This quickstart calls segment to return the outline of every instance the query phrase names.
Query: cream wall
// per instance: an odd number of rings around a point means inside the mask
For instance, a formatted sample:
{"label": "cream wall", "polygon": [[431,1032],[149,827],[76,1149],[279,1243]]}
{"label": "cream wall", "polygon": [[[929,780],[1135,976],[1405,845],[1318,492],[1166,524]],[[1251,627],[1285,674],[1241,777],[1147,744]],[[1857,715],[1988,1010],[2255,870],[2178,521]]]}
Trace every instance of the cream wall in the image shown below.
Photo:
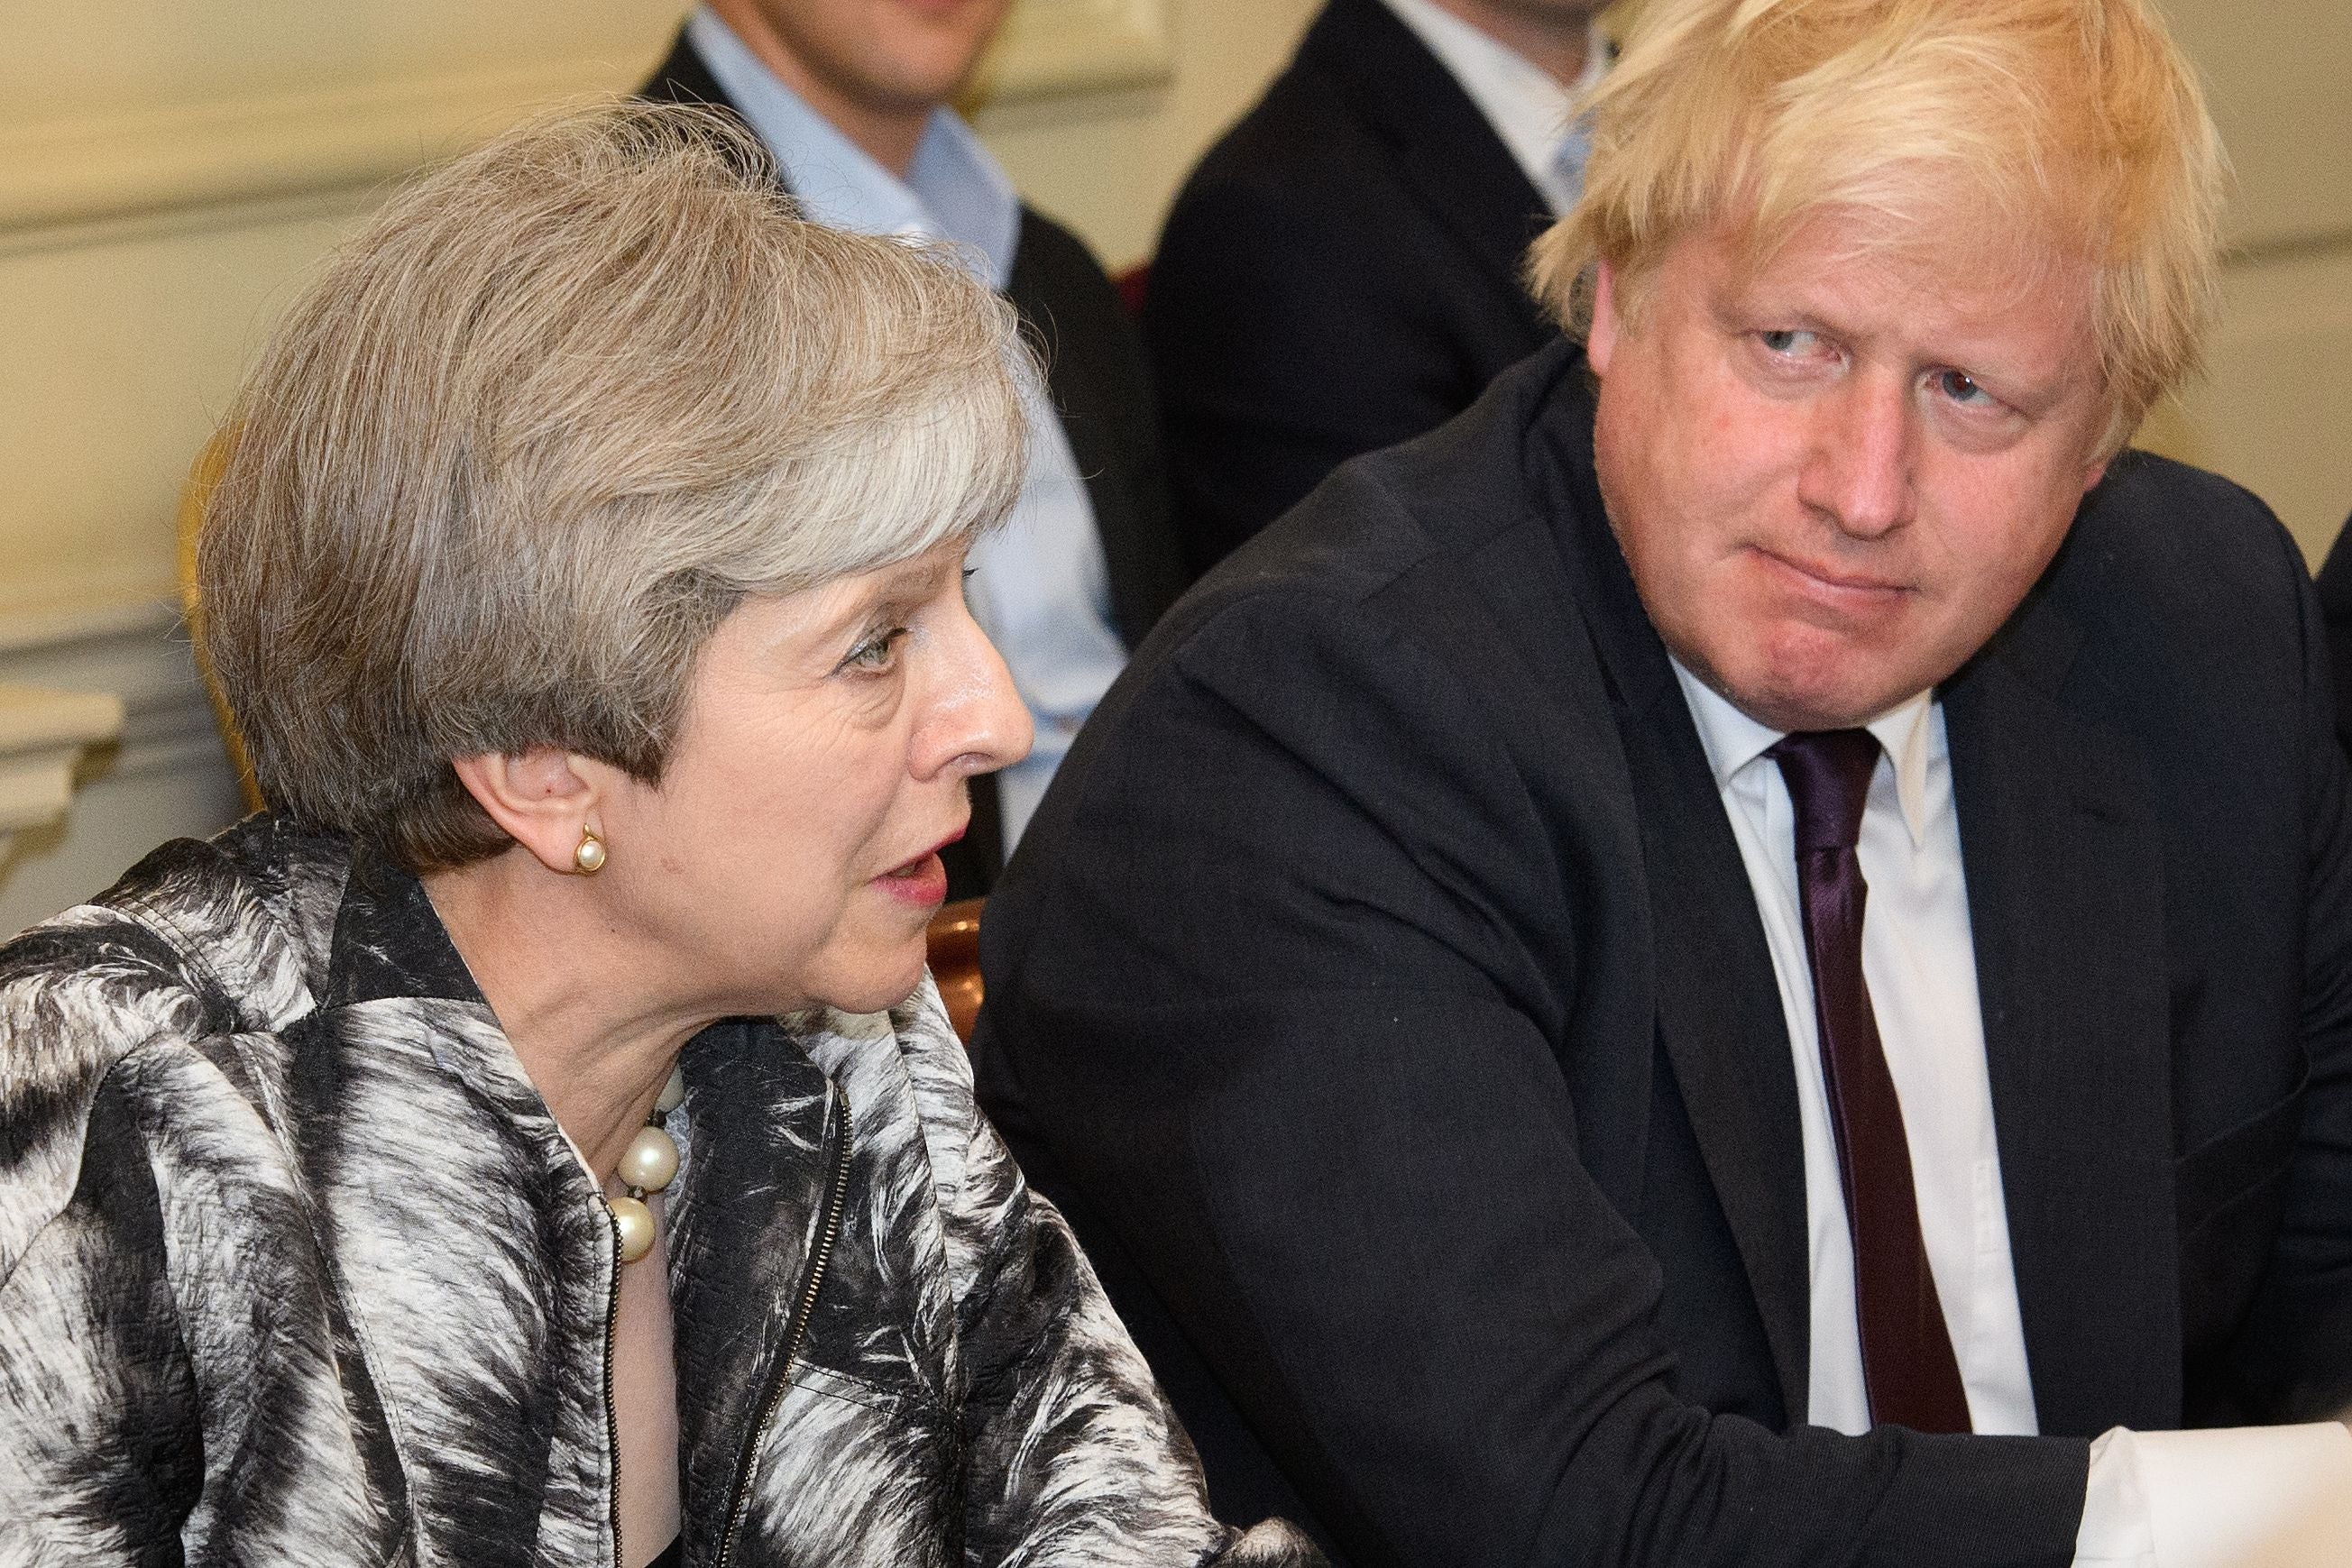
{"label": "cream wall", "polygon": [[2236,249],[2225,276],[2224,311],[2211,349],[2210,374],[2150,422],[2143,444],[2227,474],[2271,501],[2316,566],[2352,509],[2352,2],[2345,0],[2158,0],[2206,75],[2214,111],[2237,173],[2231,232]]}
{"label": "cream wall", "polygon": [[1170,200],[1197,156],[1255,98],[1286,60],[1322,0],[1171,0],[1167,7],[1173,70],[1165,86],[1101,99],[1016,103],[982,109],[974,119],[989,143],[1032,203],[1078,229],[1114,270],[1148,256]]}
{"label": "cream wall", "polygon": [[[90,758],[68,821],[0,849],[0,934],[88,894],[163,837],[217,828],[239,810],[174,613],[174,509],[181,479],[273,318],[321,254],[401,168],[494,130],[535,101],[634,83],[660,55],[687,0],[79,0],[70,6],[0,3],[0,682],[121,694],[130,714],[122,741]],[[1038,203],[1076,225],[1114,266],[1139,258],[1183,170],[1288,55],[1314,0],[1021,0],[985,74],[982,130]]]}

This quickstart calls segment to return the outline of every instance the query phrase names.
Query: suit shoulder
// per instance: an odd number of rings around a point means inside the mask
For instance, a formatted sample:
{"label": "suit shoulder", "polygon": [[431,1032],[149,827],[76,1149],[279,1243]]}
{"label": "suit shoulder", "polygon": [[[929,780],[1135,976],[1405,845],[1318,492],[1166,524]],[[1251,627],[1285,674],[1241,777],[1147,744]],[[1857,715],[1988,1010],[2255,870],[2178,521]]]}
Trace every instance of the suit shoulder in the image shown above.
{"label": "suit shoulder", "polygon": [[1320,70],[1296,64],[1274,83],[1265,97],[1213,144],[1181,187],[1167,221],[1171,231],[1209,221],[1226,221],[1236,212],[1251,214],[1266,222],[1306,226],[1313,215],[1343,207],[1362,207],[1391,199],[1390,182],[1381,173],[1387,162],[1377,138]]}
{"label": "suit shoulder", "polygon": [[1135,329],[1118,291],[1085,240],[1058,222],[1024,205],[1013,269],[1003,292],[1024,317],[1058,350],[1073,334],[1091,344],[1109,340],[1125,346],[1135,337]]}
{"label": "suit shoulder", "polygon": [[1107,290],[1112,286],[1097,255],[1082,237],[1061,222],[1024,203],[1021,211],[1021,225],[1016,254],[1016,266],[1024,259],[1056,277],[1098,284]]}
{"label": "suit shoulder", "polygon": [[1277,77],[1262,98],[1215,142],[1198,166],[1203,183],[1265,181],[1286,183],[1330,178],[1328,162],[1331,157],[1361,158],[1378,144],[1371,128],[1330,73],[1309,62],[1296,62]]}
{"label": "suit shoulder", "polygon": [[2275,522],[2270,507],[2256,494],[2225,476],[2145,450],[2128,449],[2115,459],[2093,498],[2122,508],[2137,508],[2158,514],[2177,513],[2192,520],[2210,519],[2228,528]]}
{"label": "suit shoulder", "polygon": [[733,106],[682,27],[673,37],[669,51],[635,90],[636,98],[655,103],[713,106],[732,110]]}
{"label": "suit shoulder", "polygon": [[91,1122],[106,1083],[123,1062],[146,1049],[190,1044],[207,1031],[209,1009],[173,945],[149,925],[120,910],[90,904],[30,928],[0,948],[0,1165],[9,1177],[0,1184],[0,1281],[9,1278],[47,1224],[66,1211],[89,1161],[143,1163],[143,1151],[117,1138],[92,1137]]}
{"label": "suit shoulder", "polygon": [[2169,601],[2179,599],[2210,602],[2242,595],[2274,603],[2300,593],[2307,576],[2299,550],[2270,507],[2251,491],[2223,476],[2136,449],[2120,455],[2084,503],[2062,562],[2061,576],[2094,577]]}
{"label": "suit shoulder", "polygon": [[1564,455],[1554,448],[1560,437],[1588,441],[1593,409],[1580,344],[1561,338],[1497,376],[1468,408],[1420,436],[1349,459],[1293,510],[1301,529],[1345,535],[1354,530],[1352,519],[1383,507],[1397,518],[1395,524],[1450,553],[1479,548],[1503,532],[1540,528],[1541,508],[1531,492],[1531,470],[1559,463]]}
{"label": "suit shoulder", "polygon": [[34,926],[0,946],[0,1166],[12,1171],[0,1217],[0,1275],[70,1195],[84,1156],[85,1130],[102,1086],[132,1056],[155,1050],[202,1051],[223,1036],[277,1029],[310,1009],[315,993],[314,955],[331,926],[343,862],[337,847],[260,816],[208,841],[175,840],[154,851],[99,898]]}
{"label": "suit shoulder", "polygon": [[[1504,373],[1468,411],[1421,437],[1344,462],[1292,510],[1218,565],[1171,615],[1171,633],[1249,602],[1248,618],[1334,612],[1357,622],[1402,629],[1483,601],[1472,582],[1472,558],[1495,549],[1547,580],[1559,573],[1550,518],[1529,493],[1530,452],[1554,425],[1589,420],[1589,397],[1576,382],[1582,361],[1572,345],[1563,343]],[[1576,610],[1563,596],[1557,613],[1572,617]]]}

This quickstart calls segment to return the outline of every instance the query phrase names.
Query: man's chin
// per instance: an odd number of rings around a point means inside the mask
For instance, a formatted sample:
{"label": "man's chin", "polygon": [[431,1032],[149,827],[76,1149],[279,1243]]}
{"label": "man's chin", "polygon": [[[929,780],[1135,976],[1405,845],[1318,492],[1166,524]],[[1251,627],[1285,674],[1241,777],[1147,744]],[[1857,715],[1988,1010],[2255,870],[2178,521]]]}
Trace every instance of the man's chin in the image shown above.
{"label": "man's chin", "polygon": [[1767,654],[1729,672],[1717,665],[1718,678],[1708,683],[1749,717],[1784,733],[1863,727],[1937,683],[1916,657],[1898,660],[1885,646],[1812,625],[1784,626],[1776,637],[1757,640]]}
{"label": "man's chin", "polygon": [[1737,708],[1761,725],[1786,733],[1863,727],[1916,694],[1912,690],[1895,691],[1885,681],[1865,683],[1778,672],[1765,673],[1718,688]]}

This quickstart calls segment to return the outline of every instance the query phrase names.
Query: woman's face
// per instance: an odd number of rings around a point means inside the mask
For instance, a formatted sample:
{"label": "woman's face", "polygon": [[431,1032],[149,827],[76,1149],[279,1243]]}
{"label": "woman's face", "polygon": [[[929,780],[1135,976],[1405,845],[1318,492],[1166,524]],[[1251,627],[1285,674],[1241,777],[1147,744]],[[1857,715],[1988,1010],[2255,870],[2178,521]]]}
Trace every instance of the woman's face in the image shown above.
{"label": "woman's face", "polygon": [[1017,761],[1029,747],[1032,726],[1002,660],[966,610],[962,591],[963,539],[905,562],[780,597],[749,599],[718,626],[698,658],[683,728],[658,787],[621,779],[598,812],[612,858],[599,878],[614,918],[632,920],[723,1013],[773,1013],[817,1002],[852,1011],[874,1011],[902,1000],[921,978],[926,925],[946,894],[939,850],[961,836],[969,819],[968,778]]}

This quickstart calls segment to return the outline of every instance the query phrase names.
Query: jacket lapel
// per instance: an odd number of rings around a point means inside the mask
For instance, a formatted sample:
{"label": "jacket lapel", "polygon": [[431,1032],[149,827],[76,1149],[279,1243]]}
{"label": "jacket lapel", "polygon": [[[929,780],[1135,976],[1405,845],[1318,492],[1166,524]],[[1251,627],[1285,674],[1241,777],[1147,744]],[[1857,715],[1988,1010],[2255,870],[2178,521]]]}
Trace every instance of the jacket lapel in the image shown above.
{"label": "jacket lapel", "polygon": [[1787,1412],[1800,1419],[1808,1404],[1810,1257],[1800,1114],[1790,1046],[1769,952],[1742,860],[1695,725],[1610,528],[1592,471],[1590,398],[1561,397],[1548,420],[1559,476],[1553,506],[1592,643],[1609,681],[1640,830],[1654,936],[1657,1029],[1760,1314]]}
{"label": "jacket lapel", "polygon": [[2170,1125],[2170,1064],[2160,849],[2144,760],[2126,740],[2089,723],[2053,695],[2073,655],[2074,631],[2053,612],[2032,604],[1943,692],[2015,1278],[2042,1431],[2089,1437],[2113,1425],[2163,1428],[2179,1424],[2181,1403],[2181,1332]]}
{"label": "jacket lapel", "polygon": [[611,1227],[601,1204],[414,878],[363,852],[357,853],[334,927],[320,1007],[291,1030],[283,1092],[322,1250],[334,1260],[358,1344],[383,1403],[415,1518],[436,1522],[429,1553],[464,1562],[599,1563],[611,1552],[610,1466],[604,1401],[604,1330],[614,1266]]}

